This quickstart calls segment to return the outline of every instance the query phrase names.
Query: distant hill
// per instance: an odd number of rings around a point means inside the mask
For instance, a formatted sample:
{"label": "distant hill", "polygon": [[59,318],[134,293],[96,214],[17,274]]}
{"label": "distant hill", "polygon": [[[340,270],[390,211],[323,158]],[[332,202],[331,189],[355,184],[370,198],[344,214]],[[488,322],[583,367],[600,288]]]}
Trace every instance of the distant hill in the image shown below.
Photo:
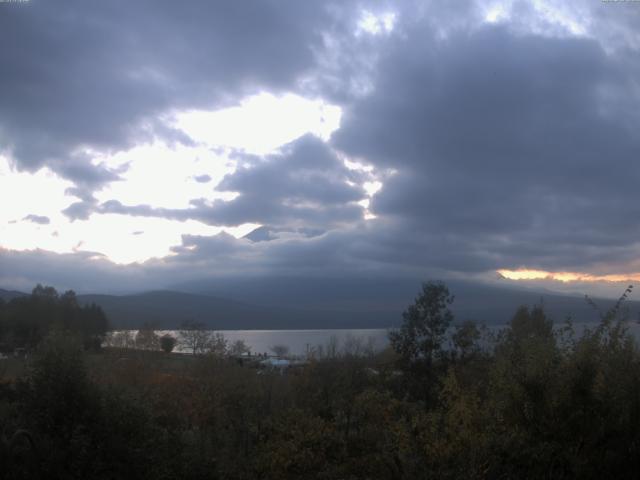
{"label": "distant hill", "polygon": [[[398,326],[402,320],[401,314],[419,292],[421,284],[419,280],[401,279],[306,278],[286,277],[249,278],[201,281],[177,286],[180,290],[210,294],[243,302],[265,305],[271,307],[285,307],[314,312],[327,312],[348,322],[352,319],[367,323],[372,327]],[[560,322],[570,315],[577,323],[598,320],[597,313],[585,301],[584,297],[579,295],[567,295],[490,285],[470,281],[448,280],[447,285],[456,298],[452,306],[457,321],[471,319],[491,325],[507,323],[520,305],[532,305],[542,303],[549,314],[556,322]],[[640,302],[628,300],[627,305],[634,320],[640,311]],[[601,310],[605,311],[614,305],[615,301],[610,299],[595,299]],[[302,324],[299,328],[312,328]]]}
{"label": "distant hill", "polygon": [[25,296],[28,294],[21,292],[17,291],[0,289],[0,298],[4,300],[5,301],[10,301],[11,299],[23,296]]}
{"label": "distant hill", "polygon": [[[386,328],[400,325],[402,312],[414,299],[420,288],[420,282],[331,279],[333,280],[288,278],[283,277],[193,284],[191,288],[208,289],[203,293],[191,293],[168,290],[129,295],[79,295],[78,299],[82,304],[95,303],[102,307],[115,328],[137,328],[147,321],[162,329],[175,329],[185,320],[201,321],[213,329],[314,329],[337,328]],[[570,315],[577,322],[597,320],[597,314],[581,297],[513,289],[474,283],[453,281],[447,283],[455,298],[452,308],[457,321],[473,320],[491,325],[507,324],[519,305],[534,305],[542,301],[547,312],[558,323]],[[628,301],[631,319],[639,318],[640,302]],[[0,290],[0,297],[7,300],[27,294],[18,291]],[[614,300],[596,299],[597,303],[604,312],[614,304]]]}
{"label": "distant hill", "polygon": [[365,328],[369,326],[389,326],[387,324],[369,320],[366,316],[358,315],[346,317],[343,312],[331,312],[275,307],[271,306],[265,307],[207,295],[185,293],[173,291],[153,291],[141,294],[120,296],[104,295],[78,295],[79,301],[84,304],[93,302],[101,306],[114,326],[118,328],[136,328],[145,322],[151,322],[159,328],[177,328],[184,320],[193,320],[202,322],[213,329],[276,329],[319,328]]}

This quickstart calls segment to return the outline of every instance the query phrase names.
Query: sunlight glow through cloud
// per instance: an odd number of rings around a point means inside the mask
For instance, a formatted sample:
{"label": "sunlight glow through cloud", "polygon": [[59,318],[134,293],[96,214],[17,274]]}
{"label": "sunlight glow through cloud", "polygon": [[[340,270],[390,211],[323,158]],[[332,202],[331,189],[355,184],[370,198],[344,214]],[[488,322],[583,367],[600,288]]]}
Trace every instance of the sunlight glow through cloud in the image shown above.
{"label": "sunlight glow through cloud", "polygon": [[66,190],[74,184],[61,178],[47,168],[43,168],[34,173],[24,172],[19,172],[12,168],[8,159],[0,155],[0,201],[3,206],[11,206],[11,208],[0,208],[0,226],[12,221],[17,221],[30,214],[49,216],[60,215],[60,211],[67,207],[74,201],[75,197],[65,194]]}
{"label": "sunlight glow through cloud", "polygon": [[212,146],[225,147],[242,150],[248,153],[263,155],[271,152],[283,145],[309,132],[314,134],[326,141],[340,125],[342,111],[340,107],[326,103],[321,100],[310,100],[294,94],[279,96],[264,92],[243,100],[238,106],[216,111],[206,111],[200,110],[181,113],[177,114],[175,126],[199,142]]}
{"label": "sunlight glow through cloud", "polygon": [[[587,11],[575,2],[560,2],[552,0],[532,0],[529,5],[535,12],[535,17],[528,16],[526,22],[520,26],[535,34],[546,35],[556,35],[560,32],[574,36],[583,36],[588,34],[591,21]],[[511,0],[504,0],[499,2],[489,2],[480,5],[484,21],[488,23],[513,22],[517,25],[522,16],[518,11],[523,5]]]}
{"label": "sunlight glow through cloud", "polygon": [[[12,169],[7,159],[0,156],[0,201],[4,205],[12,205],[11,209],[0,209],[0,247],[12,250],[30,250],[41,249],[59,253],[70,253],[76,251],[90,251],[105,255],[114,262],[124,264],[169,256],[171,247],[180,244],[182,235],[214,235],[223,231],[239,238],[261,225],[247,224],[236,227],[214,227],[192,220],[181,222],[159,218],[149,218],[112,214],[94,214],[87,220],[70,221],[61,212],[77,199],[65,192],[72,184],[44,168],[34,173],[18,172]],[[178,198],[180,183],[186,181],[191,196],[195,193],[193,189],[206,188],[211,191],[213,187],[195,182],[187,176],[190,171],[188,162],[184,171],[177,165],[165,172],[167,184],[149,187],[149,179],[131,177],[131,183],[127,186],[127,180],[116,184],[123,190],[108,189],[97,196],[118,193],[118,198],[148,200],[157,197],[159,205],[163,205],[163,194],[168,207],[177,205],[182,198]],[[25,220],[28,215],[35,215],[49,218],[50,224],[40,224]],[[160,150],[157,156],[150,156],[151,160],[161,158],[163,153],[171,157],[172,153]],[[167,178],[180,172],[173,188]]]}
{"label": "sunlight glow through cloud", "polygon": [[596,275],[578,272],[552,272],[540,270],[519,269],[515,270],[500,269],[496,272],[504,278],[511,280],[553,280],[565,283],[570,282],[619,282],[640,281],[640,273],[620,274]]}
{"label": "sunlight glow through cloud", "polygon": [[[312,100],[291,94],[277,96],[266,92],[244,99],[238,106],[217,111],[194,111],[175,114],[176,126],[197,141],[197,145],[167,145],[159,141],[140,144],[129,150],[107,155],[88,150],[81,152],[93,158],[93,165],[101,165],[119,174],[120,180],[109,183],[93,194],[99,203],[116,200],[124,205],[146,205],[157,208],[189,208],[191,200],[202,199],[206,205],[217,199],[231,200],[238,194],[231,192],[218,192],[214,189],[224,176],[235,171],[236,163],[229,155],[234,149],[258,155],[267,154],[309,132],[327,141],[340,124],[342,109],[319,100]],[[0,247],[15,250],[29,250],[42,249],[58,253],[81,251],[97,252],[115,263],[127,264],[170,255],[172,246],[180,245],[182,235],[215,235],[223,231],[239,238],[261,225],[251,223],[232,228],[212,226],[193,220],[182,222],[160,218],[133,217],[126,215],[93,213],[88,220],[70,220],[61,212],[78,199],[66,192],[73,184],[44,168],[34,173],[14,171],[6,158],[0,157],[0,199],[4,205],[11,204],[15,207],[0,211]],[[29,216],[48,220],[48,224],[25,220]]]}
{"label": "sunlight glow through cloud", "polygon": [[391,32],[396,24],[397,14],[393,12],[385,12],[377,15],[369,11],[364,11],[358,23],[358,29],[356,34],[361,34],[365,32],[372,35],[377,35],[383,33],[387,34]]}
{"label": "sunlight glow through cloud", "polygon": [[494,4],[489,7],[486,11],[485,16],[485,20],[489,23],[496,23],[508,19],[508,14],[506,9],[504,5],[500,4]]}
{"label": "sunlight glow through cloud", "polygon": [[[101,191],[96,193],[96,198],[102,203],[114,198],[124,204],[131,205],[143,204],[165,208],[188,208],[190,199],[199,198],[231,200],[234,195],[227,192],[217,192],[213,189],[225,175],[232,172],[235,167],[233,162],[203,146],[197,147],[178,146],[170,148],[160,142],[149,145],[142,145],[128,151],[119,153],[111,157],[104,159],[104,163],[111,168],[118,168],[128,165],[128,169],[121,175],[123,181],[113,182]],[[199,182],[195,179],[203,175],[210,177],[209,182]]]}
{"label": "sunlight glow through cloud", "polygon": [[558,25],[562,27],[575,36],[585,35],[587,32],[587,27],[586,20],[577,15],[575,9],[571,5],[557,2],[536,0],[532,3],[538,14],[550,23]]}

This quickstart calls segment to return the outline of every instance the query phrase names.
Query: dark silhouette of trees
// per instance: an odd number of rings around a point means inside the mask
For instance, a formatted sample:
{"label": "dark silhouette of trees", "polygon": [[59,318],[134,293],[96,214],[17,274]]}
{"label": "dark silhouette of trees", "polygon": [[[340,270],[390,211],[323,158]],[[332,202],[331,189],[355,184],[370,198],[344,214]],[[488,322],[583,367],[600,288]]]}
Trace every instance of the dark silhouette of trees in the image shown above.
{"label": "dark silhouette of trees", "polygon": [[195,355],[199,354],[210,353],[216,356],[222,356],[226,354],[227,350],[227,342],[222,334],[218,332],[211,332],[203,323],[189,320],[182,323],[181,328],[179,332],[180,336],[180,342],[183,347],[189,350]]}
{"label": "dark silhouette of trees", "polygon": [[407,308],[403,314],[403,322],[400,328],[389,332],[389,338],[391,346],[398,356],[398,366],[405,373],[404,380],[407,389],[414,398],[429,402],[436,401],[436,389],[438,375],[445,366],[445,352],[444,348],[447,331],[453,320],[453,315],[449,308],[454,299],[445,284],[441,282],[425,282],[422,286],[422,290],[416,298],[414,303]]}
{"label": "dark silhouette of trees", "polygon": [[0,479],[7,479],[7,473],[18,471],[22,473],[24,478],[41,478],[40,464],[40,460],[33,436],[28,430],[22,429],[18,429],[8,436],[3,432],[0,436],[0,465],[2,465],[2,470],[0,473]]}
{"label": "dark silhouette of trees", "polygon": [[[570,324],[560,329],[540,305],[518,308],[507,327],[491,336],[471,322],[452,325],[451,296],[443,283],[426,283],[415,303],[405,311],[405,328],[395,332],[394,347],[376,355],[356,343],[336,355],[318,355],[282,373],[260,368],[260,359],[245,358],[241,363],[229,357],[164,355],[156,351],[107,349],[97,353],[85,351],[81,333],[51,326],[21,378],[0,379],[0,457],[4,456],[0,478],[35,478],[35,464],[49,478],[108,479],[112,478],[293,479],[338,478],[401,479],[446,478],[563,479],[636,478],[640,457],[640,347],[629,331],[623,298],[613,314],[603,314],[600,322],[576,333]],[[30,308],[42,314],[45,304],[57,312],[63,303],[76,312],[71,294],[64,301],[42,287]],[[207,341],[197,340],[197,352],[226,350],[224,339],[215,347],[215,336],[201,325],[189,325],[188,331],[206,330]],[[8,303],[0,307],[0,318],[6,318]],[[31,440],[17,431],[27,431]],[[31,453],[38,450],[37,463]]]}
{"label": "dark silhouette of trees", "polygon": [[286,345],[278,344],[270,346],[270,349],[276,357],[282,358],[286,357],[289,353],[289,347]]}
{"label": "dark silhouette of trees", "polygon": [[392,346],[407,366],[419,363],[429,365],[441,354],[446,332],[453,319],[453,315],[448,306],[453,302],[454,298],[450,293],[446,285],[440,282],[427,282],[422,284],[422,291],[415,300],[414,304],[410,305],[403,314],[403,323],[399,330],[391,331],[389,337]]}
{"label": "dark silhouette of trees", "polygon": [[155,328],[151,323],[145,322],[140,328],[137,333],[135,340],[136,347],[140,349],[147,350],[156,350],[160,349],[160,341],[159,337],[155,332]]}
{"label": "dark silhouette of trees", "polygon": [[33,350],[50,331],[57,330],[72,332],[78,336],[86,349],[99,349],[102,342],[109,328],[109,323],[107,317],[99,306],[92,304],[81,306],[78,301],[75,293],[72,289],[60,295],[53,287],[43,286],[39,284],[33,290],[31,295],[13,299],[0,308],[0,334],[3,343],[13,348],[19,347]]}
{"label": "dark silhouette of trees", "polygon": [[228,353],[233,356],[241,356],[246,354],[250,354],[251,349],[242,339],[238,339],[231,344],[228,349]]}
{"label": "dark silhouette of trees", "polygon": [[169,334],[166,334],[160,337],[160,346],[162,350],[166,353],[171,353],[176,345],[177,341],[176,338]]}
{"label": "dark silhouette of trees", "polygon": [[454,327],[455,329],[451,337],[453,349],[453,353],[458,356],[461,360],[467,359],[480,351],[481,347],[479,343],[481,339],[482,334],[475,322],[467,320],[461,324]]}

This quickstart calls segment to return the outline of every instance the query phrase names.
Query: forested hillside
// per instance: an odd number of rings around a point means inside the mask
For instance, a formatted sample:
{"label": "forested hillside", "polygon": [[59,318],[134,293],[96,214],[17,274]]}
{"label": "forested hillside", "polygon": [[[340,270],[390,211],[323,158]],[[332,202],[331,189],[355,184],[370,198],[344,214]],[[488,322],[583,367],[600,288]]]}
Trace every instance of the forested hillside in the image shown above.
{"label": "forested hillside", "polygon": [[[457,322],[451,310],[454,300],[445,284],[425,283],[414,302],[405,309],[401,326],[390,333],[390,349],[378,354],[357,344],[329,345],[302,362],[283,370],[232,348],[219,336],[215,348],[195,350],[193,356],[158,352],[150,342],[144,351],[116,347],[93,352],[74,323],[54,323],[38,344],[32,360],[0,359],[0,418],[4,429],[0,451],[3,461],[2,478],[135,479],[427,479],[565,479],[636,478],[640,457],[640,352],[637,341],[628,334],[625,304],[630,288],[607,312],[591,301],[601,320],[594,328],[577,334],[569,323],[556,330],[541,305],[518,307],[506,328],[499,332],[488,331],[471,322]],[[39,286],[25,301],[51,320],[70,297]],[[0,323],[4,328],[17,303],[2,304]],[[445,340],[453,327],[451,349]]]}

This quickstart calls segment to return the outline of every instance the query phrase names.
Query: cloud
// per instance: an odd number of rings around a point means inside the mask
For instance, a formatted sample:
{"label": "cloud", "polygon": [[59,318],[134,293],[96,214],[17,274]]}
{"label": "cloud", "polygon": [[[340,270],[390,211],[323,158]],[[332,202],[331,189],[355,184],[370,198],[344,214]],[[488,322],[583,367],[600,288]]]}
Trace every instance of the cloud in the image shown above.
{"label": "cloud", "polygon": [[[14,67],[0,81],[0,139],[20,168],[33,170],[45,164],[75,184],[66,191],[78,199],[64,211],[73,220],[108,215],[163,218],[179,222],[191,220],[215,226],[262,225],[262,230],[241,240],[227,235],[184,235],[169,257],[121,268],[85,252],[59,256],[40,251],[0,253],[0,272],[25,272],[23,277],[44,282],[65,264],[64,282],[88,276],[84,268],[104,275],[103,285],[135,285],[124,272],[147,287],[212,275],[257,274],[339,275],[345,271],[364,275],[428,277],[473,276],[503,268],[577,272],[599,276],[640,269],[638,188],[640,143],[636,131],[640,98],[637,90],[639,38],[633,27],[638,13],[597,2],[583,7],[552,1],[543,3],[505,2],[500,12],[486,11],[494,2],[479,1],[463,7],[416,1],[401,4],[388,28],[383,20],[390,6],[382,2],[366,6],[370,11],[363,18],[357,3],[347,5],[300,2],[179,3],[145,1],[87,7],[85,3],[39,4],[9,11],[0,18],[0,29],[8,40],[0,43],[0,59]],[[306,94],[342,109],[341,125],[328,143],[308,134],[265,156],[235,153],[236,168],[211,191],[199,191],[187,201],[163,203],[96,194],[97,190],[126,176],[128,167],[99,162],[96,152],[106,155],[161,137],[166,143],[188,144],[194,140],[172,126],[172,118],[185,110],[212,111],[260,92]],[[216,181],[199,169],[176,175],[209,190]],[[382,182],[367,208],[377,217],[365,221],[366,183]],[[344,158],[372,167],[355,171],[345,166]],[[375,27],[356,29],[362,18]]]}
{"label": "cloud", "polygon": [[211,181],[212,179],[213,178],[209,175],[205,174],[201,175],[199,175],[194,177],[194,180],[199,183],[207,183]]}
{"label": "cloud", "polygon": [[[638,111],[639,98],[634,88],[634,70],[625,69],[627,57],[607,54],[596,41],[586,38],[562,38],[516,33],[503,26],[488,26],[439,41],[430,31],[415,29],[389,47],[380,62],[375,92],[345,109],[341,129],[334,134],[332,144],[350,156],[366,159],[379,168],[391,168],[397,171],[373,198],[370,209],[377,216],[402,219],[414,234],[428,239],[423,248],[435,248],[451,261],[450,268],[470,271],[524,265],[533,268],[574,270],[579,267],[637,255],[638,226],[630,220],[638,215],[638,191],[634,183],[640,172],[637,160],[640,143],[629,121],[629,110]],[[451,259],[449,253],[459,245],[462,262]]]}
{"label": "cloud", "polygon": [[49,217],[32,214],[29,214],[23,218],[23,221],[29,221],[37,224],[44,225],[51,223]]}
{"label": "cloud", "polygon": [[63,214],[67,216],[71,220],[87,220],[91,215],[94,211],[96,203],[94,198],[90,195],[89,197],[78,202],[74,202],[62,211]]}
{"label": "cloud", "polygon": [[361,184],[369,175],[348,169],[340,159],[322,140],[308,134],[283,147],[279,153],[263,156],[237,154],[237,161],[241,164],[234,172],[225,176],[215,189],[239,194],[232,200],[221,200],[193,199],[189,209],[156,208],[148,205],[127,206],[114,199],[101,204],[97,210],[101,213],[114,213],[133,216],[162,217],[177,220],[194,219],[210,225],[236,226],[247,223],[269,224],[280,227],[287,226],[324,229],[361,219],[365,209],[357,203],[368,196]]}
{"label": "cloud", "polygon": [[298,78],[315,68],[315,51],[322,51],[322,32],[330,27],[331,17],[323,4],[315,3],[260,1],[239,2],[229,1],[217,2],[195,1],[188,4],[166,1],[111,2],[107,5],[92,5],[75,0],[54,3],[35,1],[22,5],[2,5],[0,63],[11,66],[0,78],[0,145],[20,168],[32,171],[46,165],[83,188],[90,190],[117,179],[117,174],[91,162],[95,152],[114,153],[159,136],[168,142],[188,143],[190,138],[170,126],[172,112],[194,108],[213,108],[235,102],[237,98],[262,90],[279,91],[295,89]]}

